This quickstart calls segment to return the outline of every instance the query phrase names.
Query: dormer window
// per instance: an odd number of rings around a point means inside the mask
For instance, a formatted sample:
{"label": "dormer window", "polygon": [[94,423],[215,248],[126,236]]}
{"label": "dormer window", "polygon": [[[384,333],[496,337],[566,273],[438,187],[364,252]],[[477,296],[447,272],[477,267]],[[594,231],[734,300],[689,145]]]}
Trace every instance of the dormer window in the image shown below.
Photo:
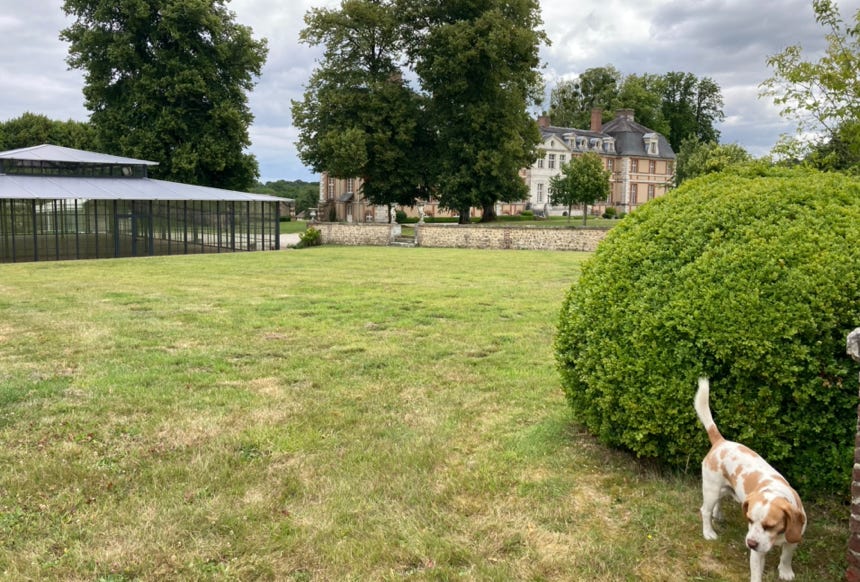
{"label": "dormer window", "polygon": [[604,138],[604,152],[610,154],[615,154],[615,138]]}
{"label": "dormer window", "polygon": [[643,137],[645,148],[646,154],[655,156],[659,155],[658,139],[656,133],[646,133]]}
{"label": "dormer window", "polygon": [[590,149],[594,150],[599,151],[603,148],[602,147],[603,140],[599,138],[591,138],[589,141],[589,145]]}
{"label": "dormer window", "polygon": [[586,138],[583,136],[576,136],[576,149],[581,150],[582,150],[586,149]]}

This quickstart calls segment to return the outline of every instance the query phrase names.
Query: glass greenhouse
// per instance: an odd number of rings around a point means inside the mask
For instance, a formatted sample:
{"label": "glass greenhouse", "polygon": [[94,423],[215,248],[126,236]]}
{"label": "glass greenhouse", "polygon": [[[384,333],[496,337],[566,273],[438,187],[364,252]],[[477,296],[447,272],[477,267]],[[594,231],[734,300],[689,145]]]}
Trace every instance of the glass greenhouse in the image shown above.
{"label": "glass greenhouse", "polygon": [[0,262],[11,262],[103,258],[267,250],[279,249],[280,204],[287,201],[280,198],[150,179],[146,169],[156,163],[48,145],[0,152]]}

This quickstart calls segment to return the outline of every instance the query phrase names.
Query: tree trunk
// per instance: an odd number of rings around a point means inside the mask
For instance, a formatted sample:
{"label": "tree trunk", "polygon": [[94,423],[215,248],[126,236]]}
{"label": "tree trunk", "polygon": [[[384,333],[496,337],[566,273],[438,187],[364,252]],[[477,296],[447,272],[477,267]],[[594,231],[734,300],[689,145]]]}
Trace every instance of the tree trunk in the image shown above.
{"label": "tree trunk", "polygon": [[583,226],[587,226],[587,216],[588,206],[587,204],[583,204]]}
{"label": "tree trunk", "polygon": [[459,224],[470,224],[469,209],[467,208],[465,209],[460,209],[459,214]]}
{"label": "tree trunk", "polygon": [[482,214],[481,223],[494,222],[497,217],[494,204],[485,204],[482,210]]}

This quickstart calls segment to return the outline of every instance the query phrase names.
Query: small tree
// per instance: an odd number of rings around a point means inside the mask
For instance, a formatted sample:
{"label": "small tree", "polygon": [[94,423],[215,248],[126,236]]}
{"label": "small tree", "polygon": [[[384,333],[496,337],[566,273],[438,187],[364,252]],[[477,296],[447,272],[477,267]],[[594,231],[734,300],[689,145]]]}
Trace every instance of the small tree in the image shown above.
{"label": "small tree", "polygon": [[[793,149],[802,151],[809,134],[819,134],[819,142],[812,144],[810,161],[815,165],[830,168],[844,169],[860,165],[860,133],[856,129],[860,119],[860,82],[856,73],[860,67],[860,11],[855,13],[853,22],[843,21],[836,3],[830,0],[814,0],[813,7],[816,22],[825,29],[826,48],[823,56],[816,61],[804,61],[801,45],[793,45],[766,59],[774,75],[760,84],[761,96],[772,97],[775,104],[782,107],[781,116],[797,120],[797,140],[801,146]],[[791,148],[784,141],[781,145],[782,151]]]}
{"label": "small tree", "polygon": [[595,152],[588,152],[579,157],[575,157],[568,163],[562,166],[561,174],[552,178],[549,185],[550,201],[553,205],[562,204],[568,207],[568,222],[570,220],[572,205],[577,204],[583,204],[583,225],[587,224],[587,208],[589,204],[594,204],[597,200],[608,198],[610,191],[610,172],[604,168],[602,160]]}

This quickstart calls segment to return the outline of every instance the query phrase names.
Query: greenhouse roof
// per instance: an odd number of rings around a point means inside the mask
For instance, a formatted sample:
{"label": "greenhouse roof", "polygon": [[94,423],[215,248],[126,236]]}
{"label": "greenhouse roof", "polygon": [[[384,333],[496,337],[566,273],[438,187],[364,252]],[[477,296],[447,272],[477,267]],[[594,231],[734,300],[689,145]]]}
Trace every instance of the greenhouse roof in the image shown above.
{"label": "greenhouse roof", "polygon": [[0,152],[0,159],[52,162],[98,164],[136,165],[156,166],[157,162],[122,157],[46,144],[36,146]]}
{"label": "greenhouse roof", "polygon": [[[145,169],[138,173],[131,166],[140,167],[159,165],[154,162],[44,144],[37,146],[0,152],[0,199],[36,199],[47,200],[76,199],[161,200],[275,202],[290,201],[284,198],[146,178]],[[92,168],[104,173],[92,176]],[[87,171],[87,175],[78,175]]]}
{"label": "greenhouse roof", "polygon": [[167,200],[275,202],[289,201],[288,199],[259,194],[254,194],[145,178],[115,177],[84,177],[29,175],[8,175],[0,174],[0,199],[106,199],[129,200]]}

